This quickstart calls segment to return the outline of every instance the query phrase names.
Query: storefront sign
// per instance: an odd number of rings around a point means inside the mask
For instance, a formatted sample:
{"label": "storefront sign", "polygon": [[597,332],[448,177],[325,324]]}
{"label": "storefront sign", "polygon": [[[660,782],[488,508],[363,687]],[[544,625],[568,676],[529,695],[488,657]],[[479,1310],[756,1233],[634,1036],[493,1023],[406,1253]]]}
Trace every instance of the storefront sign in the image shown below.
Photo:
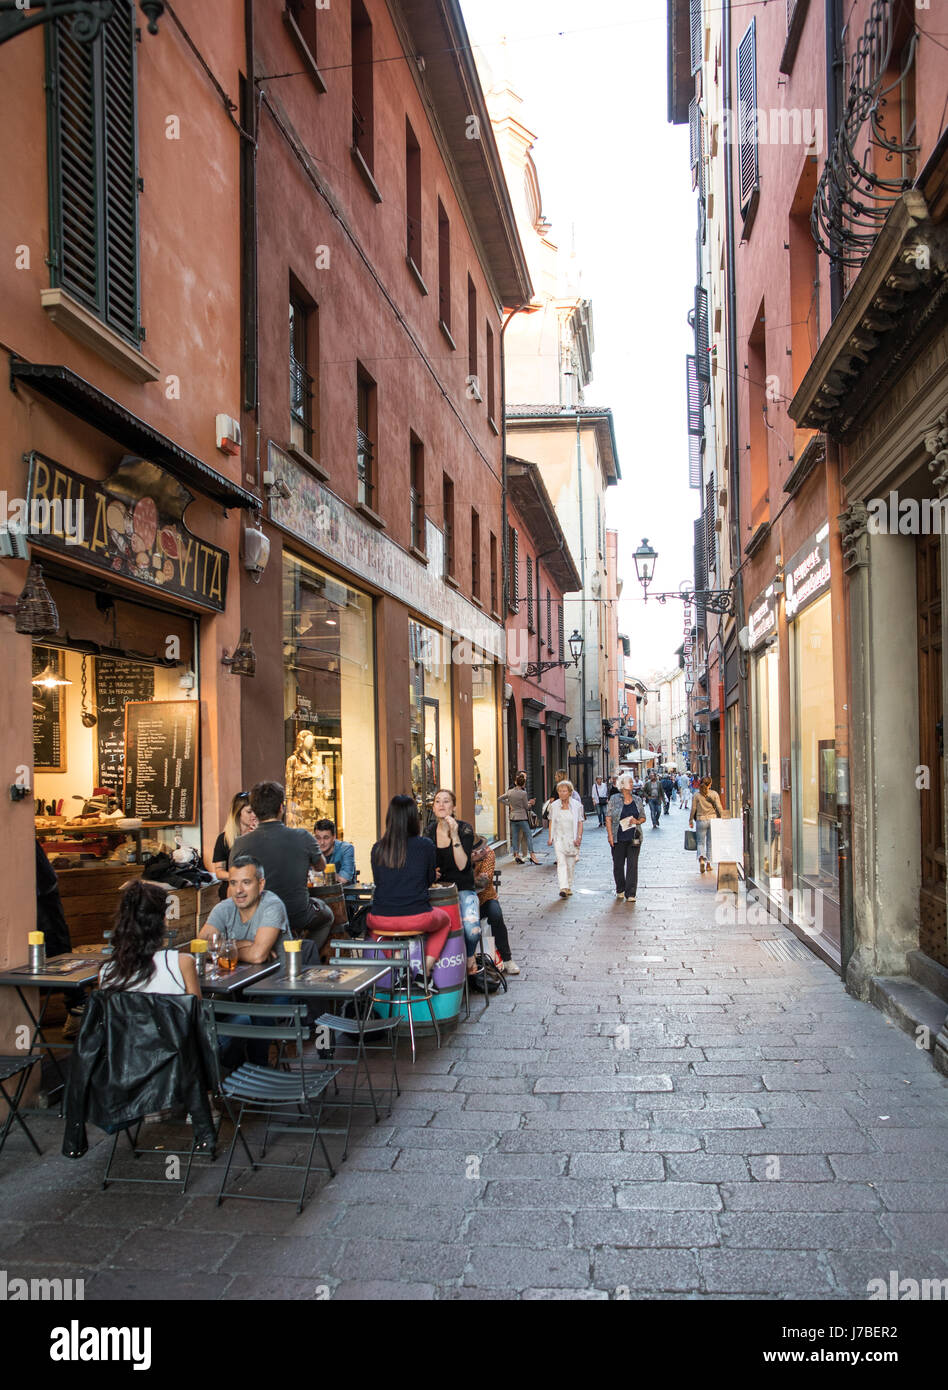
{"label": "storefront sign", "polygon": [[766,590],[751,607],[748,620],[749,635],[748,633],[749,648],[754,649],[761,644],[776,631],[777,624],[776,598],[772,582]]}
{"label": "storefront sign", "polygon": [[448,586],[445,581],[356,514],[301,465],[271,444],[268,456],[269,468],[288,485],[289,498],[271,497],[269,518],[317,551],[431,619],[500,660],[505,659],[504,628]]}
{"label": "storefront sign", "polygon": [[829,525],[827,521],[805,546],[791,557],[786,569],[786,615],[789,620],[828,589],[831,581],[831,566],[829,554]]}
{"label": "storefront sign", "polygon": [[[28,508],[30,545],[80,560],[121,577],[158,588],[209,609],[223,611],[229,558],[224,550],[192,535],[182,517],[194,497],[185,487],[156,464],[128,455],[108,478],[100,482],[79,475],[35,451],[29,457]],[[66,526],[66,517],[76,525]]]}

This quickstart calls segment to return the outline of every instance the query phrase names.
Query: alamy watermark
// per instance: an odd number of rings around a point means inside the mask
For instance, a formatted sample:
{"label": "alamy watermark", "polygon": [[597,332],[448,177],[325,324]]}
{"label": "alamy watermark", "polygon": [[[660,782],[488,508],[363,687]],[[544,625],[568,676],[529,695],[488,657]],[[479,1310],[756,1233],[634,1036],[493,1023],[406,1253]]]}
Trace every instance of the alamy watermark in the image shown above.
{"label": "alamy watermark", "polygon": [[84,1279],[59,1278],[27,1278],[10,1276],[6,1270],[0,1269],[0,1301],[84,1301]]}
{"label": "alamy watermark", "polygon": [[50,535],[63,538],[67,545],[81,544],[84,536],[84,503],[82,499],[58,498],[50,499],[35,497],[30,501],[20,497],[10,497],[5,490],[0,490],[0,533],[15,531],[24,536],[35,535]]}
{"label": "alamy watermark", "polygon": [[748,143],[778,145],[800,145],[821,152],[825,141],[825,113],[822,109],[776,108],[750,108],[740,102],[734,112],[726,108],[721,115],[721,135],[726,142],[736,145]]}
{"label": "alamy watermark", "polygon": [[901,497],[897,491],[891,490],[887,497],[871,498],[866,504],[868,519],[867,528],[870,534],[927,535],[948,533],[948,498],[925,498]]}
{"label": "alamy watermark", "polygon": [[889,1270],[887,1279],[880,1277],[870,1279],[867,1284],[867,1294],[871,1301],[887,1300],[894,1301],[948,1301],[948,1278],[924,1278],[920,1280],[911,1277],[901,1278],[897,1270]]}

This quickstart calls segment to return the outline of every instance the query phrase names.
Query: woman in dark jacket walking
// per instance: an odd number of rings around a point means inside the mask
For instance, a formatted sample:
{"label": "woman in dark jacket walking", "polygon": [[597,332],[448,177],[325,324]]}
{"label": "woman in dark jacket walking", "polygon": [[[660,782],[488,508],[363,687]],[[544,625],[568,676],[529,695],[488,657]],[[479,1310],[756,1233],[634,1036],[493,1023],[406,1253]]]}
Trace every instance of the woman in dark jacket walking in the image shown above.
{"label": "woman in dark jacket walking", "polygon": [[511,848],[516,862],[521,864],[525,861],[520,851],[529,854],[531,862],[537,864],[541,862],[533,852],[529,821],[529,808],[535,804],[535,798],[528,799],[526,789],[526,773],[522,771],[517,774],[514,783],[498,800],[507,805],[510,818],[510,828]]}

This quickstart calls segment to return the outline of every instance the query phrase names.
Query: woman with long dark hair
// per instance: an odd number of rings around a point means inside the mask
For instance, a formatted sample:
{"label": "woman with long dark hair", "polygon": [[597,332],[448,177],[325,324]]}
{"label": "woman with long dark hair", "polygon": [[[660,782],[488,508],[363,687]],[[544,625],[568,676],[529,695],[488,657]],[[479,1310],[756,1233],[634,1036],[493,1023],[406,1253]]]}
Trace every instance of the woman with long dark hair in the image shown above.
{"label": "woman with long dark hair", "polygon": [[456,798],[454,792],[447,788],[439,788],[435,795],[432,807],[433,816],[426,830],[426,836],[435,846],[440,884],[454,884],[458,889],[459,909],[466,944],[468,973],[476,971],[476,954],[477,941],[481,934],[480,921],[480,906],[475,884],[472,856],[475,835],[470,823],[455,819]]}
{"label": "woman with long dark hair", "polygon": [[126,884],[122,892],[112,939],[113,956],[100,970],[100,988],[111,992],[128,991],[156,994],[193,995],[200,998],[201,992],[194,960],[191,954],[159,949],[166,932],[167,889],[162,885],[143,880],[134,880]]}
{"label": "woman with long dark hair", "polygon": [[431,907],[429,890],[436,877],[436,852],[431,841],[421,836],[417,806],[413,797],[397,794],[391,801],[387,812],[384,834],[371,850],[371,863],[375,889],[371,911],[366,920],[369,930],[377,936],[408,931],[425,933],[427,937],[425,954],[429,973],[442,954],[451,928],[450,916],[441,909]]}

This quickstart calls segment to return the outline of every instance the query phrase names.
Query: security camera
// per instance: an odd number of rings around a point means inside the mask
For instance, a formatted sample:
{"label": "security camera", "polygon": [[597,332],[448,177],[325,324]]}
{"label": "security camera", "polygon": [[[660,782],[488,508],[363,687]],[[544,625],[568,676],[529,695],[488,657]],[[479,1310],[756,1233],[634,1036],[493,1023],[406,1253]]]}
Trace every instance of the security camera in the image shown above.
{"label": "security camera", "polygon": [[747,651],[750,647],[750,631],[749,626],[743,626],[738,633],[738,643],[742,650]]}

